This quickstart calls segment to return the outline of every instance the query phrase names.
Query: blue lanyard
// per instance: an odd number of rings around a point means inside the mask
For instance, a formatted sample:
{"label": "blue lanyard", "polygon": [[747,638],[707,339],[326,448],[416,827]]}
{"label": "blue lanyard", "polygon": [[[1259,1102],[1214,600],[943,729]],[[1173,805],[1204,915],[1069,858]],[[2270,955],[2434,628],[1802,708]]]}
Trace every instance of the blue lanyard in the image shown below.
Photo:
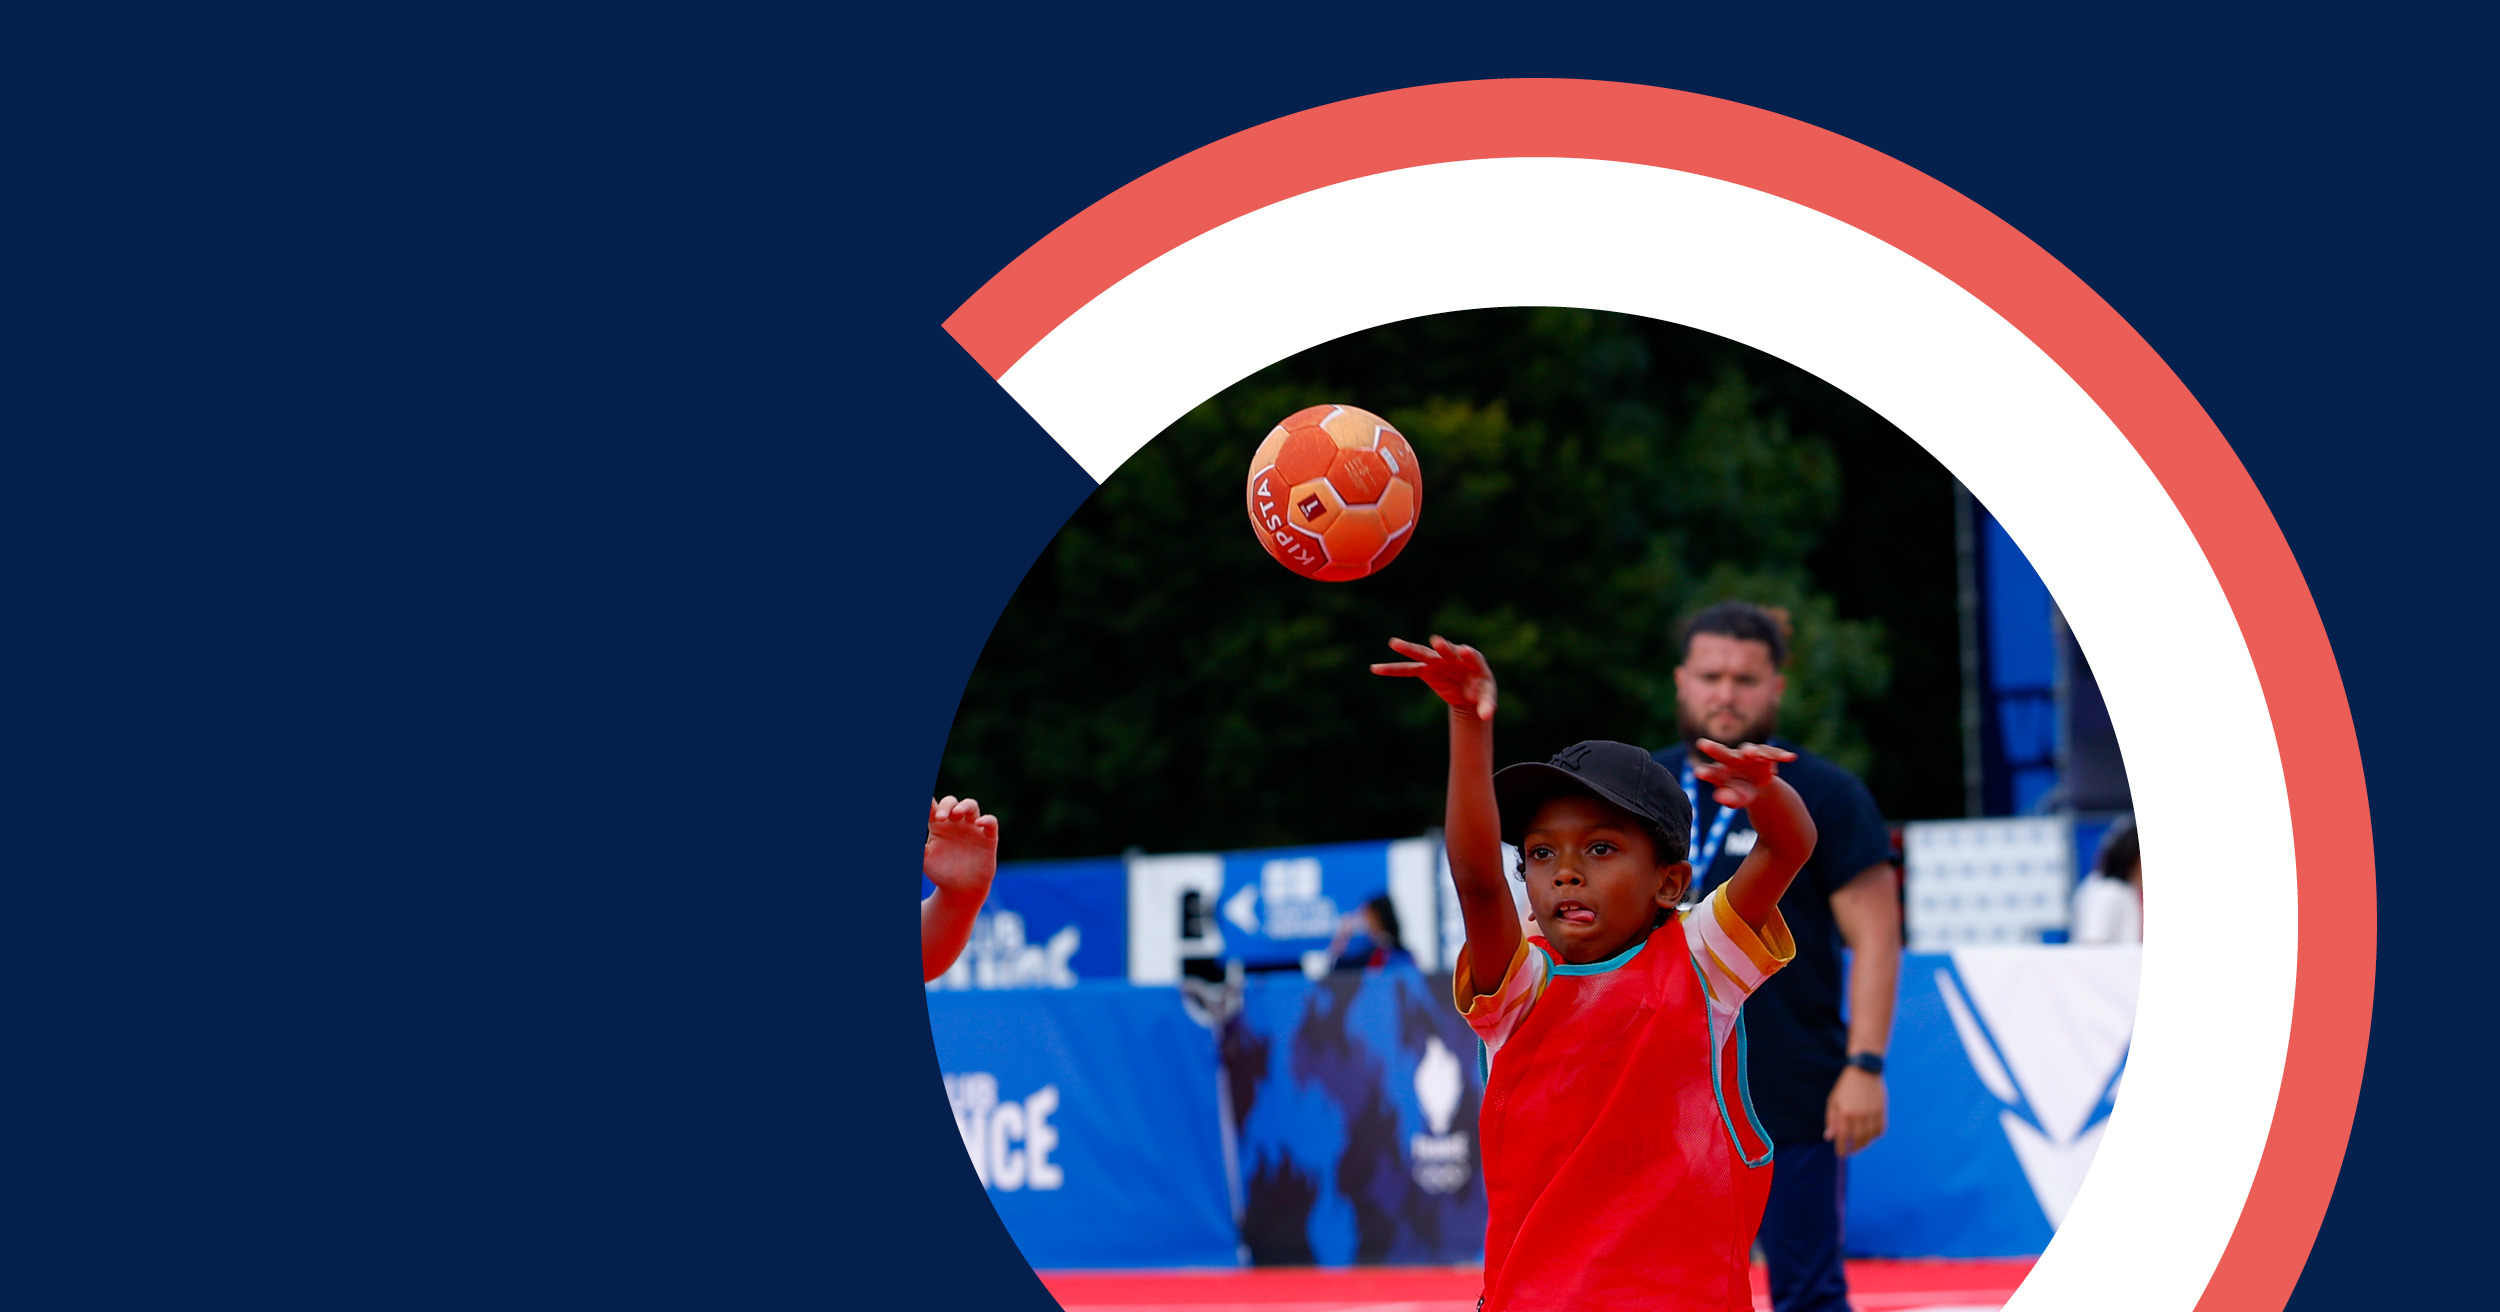
{"label": "blue lanyard", "polygon": [[[1696,854],[1693,864],[1695,887],[1703,885],[1720,852],[1723,843],[1738,808],[1720,807],[1704,842]],[[1681,783],[1693,815],[1697,817],[1699,800],[1696,773],[1688,755],[1682,765]]]}

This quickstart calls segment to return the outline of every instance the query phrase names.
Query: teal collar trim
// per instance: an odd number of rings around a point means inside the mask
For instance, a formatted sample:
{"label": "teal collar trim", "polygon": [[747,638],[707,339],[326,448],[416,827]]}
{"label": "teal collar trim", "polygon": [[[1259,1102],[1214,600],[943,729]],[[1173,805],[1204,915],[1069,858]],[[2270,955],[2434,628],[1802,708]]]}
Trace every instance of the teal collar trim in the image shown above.
{"label": "teal collar trim", "polygon": [[[1736,1081],[1743,1111],[1757,1141],[1766,1145],[1759,1157],[1746,1157],[1744,1138],[1738,1135],[1727,1101],[1722,1058],[1723,1045],[1713,1036],[1711,1051],[1712,1087],[1724,1128],[1728,1132],[1740,1164],[1749,1169],[1757,1168],[1772,1160],[1776,1147],[1759,1120],[1750,1097],[1746,1029],[1742,1010],[1736,1015],[1734,1031],[1737,1060]],[[1707,997],[1708,983],[1698,960],[1692,960],[1697,983]]]}
{"label": "teal collar trim", "polygon": [[1556,959],[1551,966],[1551,973],[1558,976],[1590,976],[1608,973],[1626,964],[1639,954],[1649,941],[1645,935],[1631,946],[1615,956],[1601,962],[1582,964],[1566,963]]}

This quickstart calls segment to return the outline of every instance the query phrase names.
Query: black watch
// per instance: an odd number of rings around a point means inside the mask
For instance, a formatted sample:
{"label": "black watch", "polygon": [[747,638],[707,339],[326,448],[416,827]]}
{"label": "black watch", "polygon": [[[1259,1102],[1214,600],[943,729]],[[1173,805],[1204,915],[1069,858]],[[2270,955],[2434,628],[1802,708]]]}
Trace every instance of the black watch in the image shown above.
{"label": "black watch", "polygon": [[1846,1066],[1855,1068],[1880,1077],[1885,1070],[1885,1059],[1879,1054],[1864,1052],[1850,1054],[1845,1061]]}

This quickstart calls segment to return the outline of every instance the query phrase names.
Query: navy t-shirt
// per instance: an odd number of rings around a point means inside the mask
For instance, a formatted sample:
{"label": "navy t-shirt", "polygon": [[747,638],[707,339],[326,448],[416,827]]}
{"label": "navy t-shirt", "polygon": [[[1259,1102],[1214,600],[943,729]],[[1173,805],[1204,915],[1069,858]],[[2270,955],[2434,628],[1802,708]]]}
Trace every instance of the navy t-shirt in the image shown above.
{"label": "navy t-shirt", "polygon": [[[1749,1086],[1756,1111],[1775,1145],[1821,1142],[1828,1098],[1845,1065],[1847,1035],[1842,1016],[1842,940],[1828,900],[1835,891],[1890,855],[1890,834],[1866,786],[1842,768],[1775,738],[1774,744],[1797,752],[1798,760],[1780,765],[1779,774],[1798,792],[1817,828],[1817,847],[1778,904],[1796,945],[1795,959],[1765,982],[1744,1006]],[[1689,853],[1700,881],[1693,896],[1704,896],[1731,878],[1752,846],[1750,817],[1738,810],[1709,870],[1700,870],[1702,851],[1720,810],[1706,781],[1696,781],[1697,802]],[[1653,753],[1679,779],[1689,757],[1682,744]]]}

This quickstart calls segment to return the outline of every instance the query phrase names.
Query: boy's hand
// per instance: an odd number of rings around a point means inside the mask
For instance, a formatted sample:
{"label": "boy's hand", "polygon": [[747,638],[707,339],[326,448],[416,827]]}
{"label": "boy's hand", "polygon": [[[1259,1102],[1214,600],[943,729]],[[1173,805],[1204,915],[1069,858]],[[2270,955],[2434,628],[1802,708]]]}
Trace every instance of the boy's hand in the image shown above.
{"label": "boy's hand", "polygon": [[999,825],[996,817],[982,814],[976,800],[949,797],[931,802],[924,856],[924,874],[940,891],[962,894],[985,894],[995,873]]}
{"label": "boy's hand", "polygon": [[1371,664],[1371,672],[1384,676],[1420,678],[1452,708],[1472,709],[1480,720],[1492,720],[1497,702],[1495,681],[1485,657],[1473,647],[1453,644],[1436,634],[1427,648],[1395,637],[1388,641],[1392,649],[1412,659],[1402,662]]}
{"label": "boy's hand", "polygon": [[1775,777],[1777,763],[1796,760],[1794,752],[1763,744],[1748,744],[1732,749],[1707,739],[1696,739],[1696,746],[1713,758],[1713,762],[1697,765],[1694,772],[1697,778],[1715,784],[1714,798],[1720,806],[1728,808],[1749,808],[1766,784]]}

